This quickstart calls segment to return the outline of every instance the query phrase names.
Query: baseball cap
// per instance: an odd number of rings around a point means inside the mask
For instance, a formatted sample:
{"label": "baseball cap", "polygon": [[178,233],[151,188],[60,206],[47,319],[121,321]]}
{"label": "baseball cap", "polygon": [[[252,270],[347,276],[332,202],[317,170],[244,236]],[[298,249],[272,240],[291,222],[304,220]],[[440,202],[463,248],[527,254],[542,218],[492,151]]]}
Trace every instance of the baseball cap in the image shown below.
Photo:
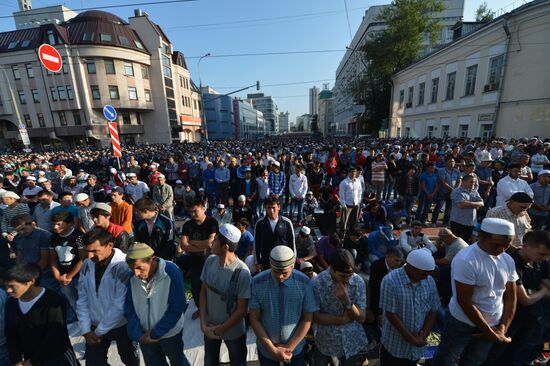
{"label": "baseball cap", "polygon": [[113,212],[111,206],[106,203],[101,202],[97,202],[99,203],[96,203],[94,209],[97,209],[105,211],[109,213]]}

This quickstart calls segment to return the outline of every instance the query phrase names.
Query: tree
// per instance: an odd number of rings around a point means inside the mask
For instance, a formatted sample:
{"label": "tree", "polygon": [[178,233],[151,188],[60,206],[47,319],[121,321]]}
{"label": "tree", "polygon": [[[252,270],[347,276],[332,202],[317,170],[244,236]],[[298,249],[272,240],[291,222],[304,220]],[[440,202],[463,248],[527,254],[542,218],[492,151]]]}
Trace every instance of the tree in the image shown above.
{"label": "tree", "polygon": [[491,10],[486,2],[482,2],[484,3],[480,4],[476,11],[476,22],[480,22],[485,23],[493,20],[495,16],[495,12]]}
{"label": "tree", "polygon": [[385,8],[380,14],[377,20],[386,24],[387,28],[379,32],[372,33],[370,37],[361,49],[366,67],[366,72],[350,85],[348,92],[353,96],[357,103],[365,105],[365,112],[359,117],[359,122],[363,127],[357,130],[363,132],[375,132],[379,130],[382,124],[389,116],[389,107],[391,99],[392,81],[392,75],[420,59],[425,36],[429,39],[432,47],[436,45],[438,37],[441,31],[441,23],[433,15],[445,10],[442,0],[394,0],[391,7]]}

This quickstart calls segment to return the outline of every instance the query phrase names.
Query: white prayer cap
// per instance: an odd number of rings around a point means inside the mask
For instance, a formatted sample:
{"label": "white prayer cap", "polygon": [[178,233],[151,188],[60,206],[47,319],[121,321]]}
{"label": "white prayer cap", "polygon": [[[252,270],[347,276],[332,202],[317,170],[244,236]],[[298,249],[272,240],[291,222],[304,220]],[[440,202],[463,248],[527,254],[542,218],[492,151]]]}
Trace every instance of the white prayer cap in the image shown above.
{"label": "white prayer cap", "polygon": [[407,255],[406,262],[412,266],[420,270],[425,271],[433,271],[435,268],[435,261],[432,255],[431,251],[425,248],[420,248],[422,249],[417,249],[413,250]]}
{"label": "white prayer cap", "polygon": [[219,227],[219,233],[223,236],[229,241],[233,243],[238,243],[241,237],[241,232],[238,228],[231,224],[224,224]]}
{"label": "white prayer cap", "polygon": [[514,225],[510,222],[506,220],[498,218],[485,218],[482,222],[481,227],[481,231],[492,234],[502,235],[509,236],[515,236],[515,230]]}

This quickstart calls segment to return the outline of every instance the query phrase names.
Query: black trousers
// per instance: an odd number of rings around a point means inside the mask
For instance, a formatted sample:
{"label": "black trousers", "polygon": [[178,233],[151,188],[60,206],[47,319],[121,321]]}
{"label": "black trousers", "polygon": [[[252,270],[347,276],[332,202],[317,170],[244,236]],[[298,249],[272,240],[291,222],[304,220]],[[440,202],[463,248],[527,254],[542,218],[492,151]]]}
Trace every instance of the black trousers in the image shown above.
{"label": "black trousers", "polygon": [[450,224],[450,228],[453,233],[457,236],[461,238],[468,243],[472,234],[472,233],[474,226],[469,226],[458,223],[451,221]]}
{"label": "black trousers", "polygon": [[382,344],[380,347],[380,366],[417,366],[417,361],[419,360],[414,361],[412,360],[400,358],[395,357],[388,352]]}
{"label": "black trousers", "polygon": [[103,366],[109,366],[107,359],[108,350],[112,341],[116,342],[118,353],[125,366],[139,366],[140,362],[139,355],[136,346],[133,341],[129,338],[126,325],[113,329],[101,337],[101,343],[96,346],[91,346],[86,344],[86,365]]}

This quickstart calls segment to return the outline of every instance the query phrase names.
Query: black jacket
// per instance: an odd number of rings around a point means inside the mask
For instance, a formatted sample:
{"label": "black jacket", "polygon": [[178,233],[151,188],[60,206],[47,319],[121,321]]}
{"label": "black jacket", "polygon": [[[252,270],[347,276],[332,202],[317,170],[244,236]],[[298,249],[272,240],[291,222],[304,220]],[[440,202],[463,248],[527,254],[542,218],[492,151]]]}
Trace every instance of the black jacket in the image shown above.
{"label": "black jacket", "polygon": [[147,224],[145,220],[141,220],[137,223],[134,235],[135,242],[147,243],[155,252],[154,255],[167,260],[174,260],[176,249],[176,245],[173,221],[161,214],[158,215],[151,234],[149,234]]}
{"label": "black jacket", "polygon": [[[251,178],[251,182],[250,193],[249,195],[246,195],[246,183],[244,179],[239,179],[238,181],[238,185],[237,194],[240,195],[244,195],[248,198],[250,198],[256,194],[258,189],[258,184],[255,178]],[[257,200],[257,196],[256,196],[252,198],[254,199],[252,200]]]}
{"label": "black jacket", "polygon": [[[397,181],[397,191],[399,195],[404,196],[406,195],[407,187],[407,175],[405,174],[401,174],[403,175],[400,175]],[[413,176],[412,187],[412,196],[417,196],[420,192],[420,181],[418,175]]]}
{"label": "black jacket", "polygon": [[98,184],[97,184],[92,187],[88,185],[84,186],[81,193],[85,193],[92,198],[94,202],[106,202],[106,195],[104,189]]}
{"label": "black jacket", "polygon": [[9,356],[12,365],[25,358],[30,360],[32,364],[37,366],[59,364],[67,365],[69,363],[61,363],[65,353],[73,353],[72,346],[69,339],[66,322],[66,303],[65,299],[53,291],[46,289],[44,294],[32,307],[26,315],[21,312],[17,299],[8,299],[6,303],[5,315],[5,331]]}
{"label": "black jacket", "polygon": [[254,236],[255,240],[255,249],[256,263],[261,264],[263,270],[270,268],[269,259],[271,250],[278,245],[285,245],[291,248],[296,255],[295,237],[292,223],[287,217],[280,216],[275,228],[275,231],[272,231],[269,220],[266,215],[258,220],[255,226]]}

